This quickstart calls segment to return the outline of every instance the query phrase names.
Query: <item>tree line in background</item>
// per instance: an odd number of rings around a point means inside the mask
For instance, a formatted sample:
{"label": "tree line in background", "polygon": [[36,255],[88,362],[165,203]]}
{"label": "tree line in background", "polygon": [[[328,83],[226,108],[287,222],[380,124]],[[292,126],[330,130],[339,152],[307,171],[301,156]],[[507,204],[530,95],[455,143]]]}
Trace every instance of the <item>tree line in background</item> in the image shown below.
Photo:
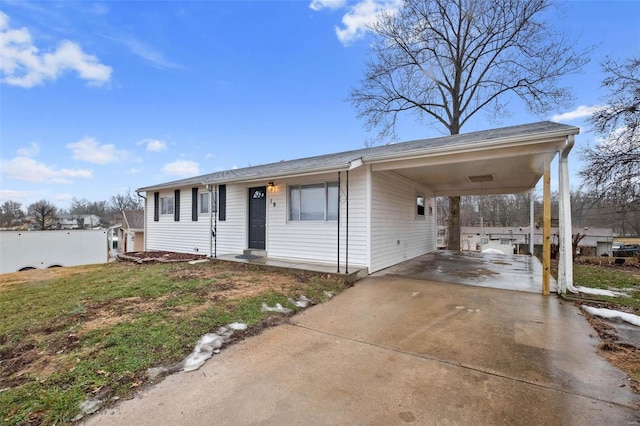
{"label": "tree line in background", "polygon": [[103,225],[112,225],[122,220],[121,214],[122,210],[138,210],[143,208],[143,200],[130,190],[128,192],[110,197],[109,201],[91,201],[73,198],[69,210],[58,209],[53,203],[45,199],[37,201],[31,204],[24,210],[21,203],[13,201],[7,201],[0,205],[0,228],[10,228],[21,225],[27,218],[33,228],[39,230],[57,229],[59,216],[64,214],[68,214],[82,222],[82,215],[94,215],[99,217]]}
{"label": "tree line in background", "polygon": [[[623,236],[640,236],[640,210],[634,209],[625,200],[616,200],[609,197],[603,197],[601,193],[580,189],[570,193],[573,226],[583,228],[611,228],[616,235]],[[531,193],[522,194],[461,196],[460,211],[461,226],[470,227],[486,226],[491,227],[524,227],[529,226]],[[440,197],[437,202],[438,225],[447,226],[448,210],[448,198]],[[559,210],[559,195],[556,191],[551,193],[551,206],[552,226],[558,226]],[[543,208],[541,196],[534,196],[534,226],[541,226]]]}

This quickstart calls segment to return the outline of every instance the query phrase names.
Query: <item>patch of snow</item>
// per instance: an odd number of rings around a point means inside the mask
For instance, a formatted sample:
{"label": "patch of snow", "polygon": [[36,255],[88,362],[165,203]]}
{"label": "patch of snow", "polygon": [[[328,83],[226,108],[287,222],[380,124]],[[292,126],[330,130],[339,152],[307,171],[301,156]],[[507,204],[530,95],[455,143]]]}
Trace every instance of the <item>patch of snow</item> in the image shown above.
{"label": "patch of snow", "polygon": [[635,325],[640,327],[640,316],[611,309],[590,307],[591,306],[583,306],[582,308],[587,312],[592,315],[597,316],[608,319],[620,319],[631,324]]}
{"label": "patch of snow", "polygon": [[480,253],[491,254],[497,254],[504,255],[506,254],[502,251],[497,249],[487,248],[489,249],[485,249]]}
{"label": "patch of snow", "polygon": [[411,296],[411,297],[415,298],[417,297],[421,297],[422,295],[422,293],[420,292],[413,292]]}
{"label": "patch of snow", "polygon": [[247,324],[238,322],[236,322],[229,324],[228,327],[233,330],[246,330],[247,328]]}
{"label": "patch of snow", "polygon": [[324,294],[327,298],[331,298],[335,295],[332,292],[328,291],[327,292],[325,289]]}
{"label": "patch of snow", "polygon": [[575,287],[579,292],[592,295],[600,295],[609,297],[613,297],[624,296],[624,294],[608,290],[593,288],[584,287],[580,286]]}
{"label": "patch of snow", "polygon": [[465,306],[459,306],[461,305],[457,306],[456,305],[455,309],[465,309]]}
{"label": "patch of snow", "polygon": [[225,342],[225,337],[219,335],[214,333],[208,333],[201,337],[198,341],[193,352],[184,360],[183,365],[184,371],[192,371],[201,367],[207,359],[211,358],[215,349],[220,349]]}
{"label": "patch of snow", "polygon": [[306,308],[309,304],[311,301],[303,295],[301,295],[295,300],[291,298],[288,299],[289,303],[290,303],[295,306],[301,308]]}
{"label": "patch of snow", "polygon": [[269,307],[266,303],[262,303],[261,311],[264,312],[275,312],[279,313],[288,314],[292,312],[292,310],[288,308],[284,308],[280,303],[275,303],[277,304],[273,307]]}
{"label": "patch of snow", "polygon": [[81,403],[79,407],[81,411],[81,413],[74,417],[71,421],[78,421],[86,415],[91,414],[99,410],[103,406],[103,401],[99,399],[89,399],[91,400],[86,400]]}
{"label": "patch of snow", "polygon": [[188,264],[193,265],[201,263],[205,263],[210,261],[207,259],[199,259],[197,260],[193,260],[188,262]]}

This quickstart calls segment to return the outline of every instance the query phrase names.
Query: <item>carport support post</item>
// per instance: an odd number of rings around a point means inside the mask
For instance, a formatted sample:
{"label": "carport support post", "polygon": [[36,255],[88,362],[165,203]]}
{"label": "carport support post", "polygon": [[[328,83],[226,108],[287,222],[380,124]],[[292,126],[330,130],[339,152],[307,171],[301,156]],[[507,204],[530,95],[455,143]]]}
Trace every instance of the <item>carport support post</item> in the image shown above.
{"label": "carport support post", "polygon": [[551,245],[551,200],[550,177],[550,162],[546,160],[544,165],[543,186],[543,285],[542,291],[543,295],[550,295],[550,290]]}

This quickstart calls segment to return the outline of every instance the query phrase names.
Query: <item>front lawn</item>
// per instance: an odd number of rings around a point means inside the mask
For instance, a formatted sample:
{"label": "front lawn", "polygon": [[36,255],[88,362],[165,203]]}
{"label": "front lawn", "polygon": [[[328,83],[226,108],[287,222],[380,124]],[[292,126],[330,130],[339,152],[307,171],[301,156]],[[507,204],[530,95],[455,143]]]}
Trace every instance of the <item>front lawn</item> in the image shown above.
{"label": "front lawn", "polygon": [[130,395],[139,387],[149,383],[147,368],[169,365],[180,361],[193,350],[195,343],[203,335],[231,322],[244,322],[250,327],[247,331],[236,333],[235,339],[257,332],[267,323],[277,322],[276,314],[260,311],[263,302],[271,306],[277,303],[295,309],[286,299],[303,295],[318,303],[329,298],[326,292],[337,293],[346,286],[336,278],[308,273],[284,273],[248,265],[213,261],[192,265],[185,263],[151,264],[118,263],[31,271],[0,275],[0,424],[58,424],[68,422],[80,413],[80,403],[95,398],[107,404]]}

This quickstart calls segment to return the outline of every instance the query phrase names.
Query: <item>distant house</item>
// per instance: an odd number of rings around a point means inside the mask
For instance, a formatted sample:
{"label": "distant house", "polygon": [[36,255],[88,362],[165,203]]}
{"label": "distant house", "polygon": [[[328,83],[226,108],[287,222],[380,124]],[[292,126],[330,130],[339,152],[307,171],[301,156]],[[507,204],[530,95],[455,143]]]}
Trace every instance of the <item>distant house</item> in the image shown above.
{"label": "distant house", "polygon": [[80,229],[92,229],[100,227],[101,222],[101,218],[94,214],[72,214],[65,213],[57,215],[57,229],[65,230]]}
{"label": "distant house", "polygon": [[124,252],[135,251],[140,251],[144,250],[144,210],[122,210],[122,235],[120,240],[123,244],[122,248]]}
{"label": "distant house", "polygon": [[109,227],[109,244],[112,255],[118,253],[140,251],[144,251],[144,210],[122,210],[122,222]]}
{"label": "distant house", "polygon": [[[529,250],[530,227],[484,227],[461,227],[461,249],[471,251],[481,251],[488,248],[501,250],[506,253],[526,254]],[[583,228],[573,227],[572,235],[584,235],[578,245],[581,255],[591,256],[612,255],[613,233],[612,228]],[[534,250],[541,252],[542,242],[542,227],[534,228]],[[551,228],[551,234],[552,244],[558,244],[558,228]]]}
{"label": "distant house", "polygon": [[[371,273],[435,250],[437,246],[436,197],[485,193],[515,193],[528,191],[535,186],[554,157],[560,152],[566,157],[580,128],[551,122],[543,122],[491,130],[373,147],[208,174],[144,187],[136,191],[146,193],[145,210],[144,250],[163,250],[207,253],[211,256],[240,254],[251,249],[258,255],[298,261],[332,264],[339,270],[353,266]],[[568,187],[560,187],[560,194],[568,199]],[[562,221],[570,223],[570,216]]]}

